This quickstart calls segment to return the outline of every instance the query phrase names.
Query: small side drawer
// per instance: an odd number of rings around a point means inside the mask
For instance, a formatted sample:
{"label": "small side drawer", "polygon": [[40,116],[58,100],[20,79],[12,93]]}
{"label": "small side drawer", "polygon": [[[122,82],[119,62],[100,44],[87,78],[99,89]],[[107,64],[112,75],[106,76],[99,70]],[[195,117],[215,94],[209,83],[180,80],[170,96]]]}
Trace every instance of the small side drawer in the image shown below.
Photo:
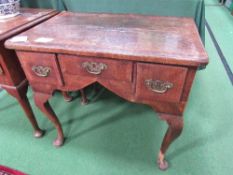
{"label": "small side drawer", "polygon": [[132,80],[132,68],[133,64],[129,61],[125,61],[121,60],[121,61],[107,59],[97,58],[83,57],[68,55],[60,55],[58,56],[62,72],[64,74],[89,77],[100,79],[107,79],[114,80],[131,82]]}
{"label": "small side drawer", "polygon": [[53,84],[55,85],[60,84],[61,81],[59,77],[59,71],[56,62],[56,58],[54,54],[27,52],[17,52],[17,56],[18,55],[22,66],[29,82],[35,82],[40,83]]}
{"label": "small side drawer", "polygon": [[136,96],[139,100],[152,102],[152,101],[156,100],[172,102],[179,102],[183,91],[184,84],[188,69],[187,68],[171,66],[155,64],[139,63],[137,63],[137,77],[136,92]]}

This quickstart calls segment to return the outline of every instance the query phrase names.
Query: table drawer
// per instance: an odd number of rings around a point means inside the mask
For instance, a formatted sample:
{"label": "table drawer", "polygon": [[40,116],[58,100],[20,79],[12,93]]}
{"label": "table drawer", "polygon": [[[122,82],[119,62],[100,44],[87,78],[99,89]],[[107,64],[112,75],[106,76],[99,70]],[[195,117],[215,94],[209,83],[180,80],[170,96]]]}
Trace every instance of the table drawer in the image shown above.
{"label": "table drawer", "polygon": [[19,56],[21,64],[30,83],[31,82],[44,83],[48,84],[52,84],[56,85],[61,81],[59,77],[58,68],[56,62],[56,58],[54,54],[35,53],[31,52],[17,52],[18,57]]}
{"label": "table drawer", "polygon": [[137,63],[137,76],[136,93],[136,97],[140,100],[145,101],[149,101],[151,102],[155,100],[174,102],[179,102],[181,97],[187,72],[188,69],[186,68],[171,66],[155,64]]}
{"label": "table drawer", "polygon": [[131,82],[132,80],[132,69],[133,63],[129,61],[122,61],[124,60],[119,61],[108,59],[97,58],[83,57],[67,55],[59,55],[59,60],[62,72],[66,74],[82,76],[100,79],[105,79],[123,81]]}

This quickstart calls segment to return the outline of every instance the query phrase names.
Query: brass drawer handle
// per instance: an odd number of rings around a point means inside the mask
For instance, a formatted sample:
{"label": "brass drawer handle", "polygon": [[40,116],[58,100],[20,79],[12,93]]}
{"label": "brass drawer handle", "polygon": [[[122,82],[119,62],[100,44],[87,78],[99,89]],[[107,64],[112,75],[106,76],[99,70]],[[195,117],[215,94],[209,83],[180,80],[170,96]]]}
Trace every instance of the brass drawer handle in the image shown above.
{"label": "brass drawer handle", "polygon": [[97,75],[101,74],[103,70],[106,70],[107,69],[107,65],[103,63],[91,62],[84,62],[83,64],[82,62],[82,67],[86,69],[86,71],[92,74]]}
{"label": "brass drawer handle", "polygon": [[3,69],[2,68],[0,64],[0,75],[3,75],[4,73]]}
{"label": "brass drawer handle", "polygon": [[34,66],[33,65],[32,70],[37,76],[42,77],[48,77],[50,73],[51,70],[50,67],[38,66]]}
{"label": "brass drawer handle", "polygon": [[161,94],[166,92],[173,87],[173,83],[161,81],[162,80],[153,80],[149,79],[151,80],[145,80],[145,84],[148,89],[154,92],[159,93]]}

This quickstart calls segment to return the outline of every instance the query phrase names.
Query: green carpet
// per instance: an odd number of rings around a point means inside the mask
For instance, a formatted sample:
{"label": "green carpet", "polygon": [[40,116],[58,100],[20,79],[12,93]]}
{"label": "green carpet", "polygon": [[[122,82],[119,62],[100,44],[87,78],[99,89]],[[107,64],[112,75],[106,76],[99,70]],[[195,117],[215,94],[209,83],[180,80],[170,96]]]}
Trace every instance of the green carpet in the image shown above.
{"label": "green carpet", "polygon": [[[32,136],[32,129],[23,112],[15,100],[4,92],[0,93],[0,164],[8,166],[23,171],[32,175],[137,175],[202,175],[206,174],[215,175],[228,175],[232,173],[233,167],[231,158],[233,157],[232,144],[233,146],[233,128],[232,126],[233,120],[232,116],[233,112],[233,89],[215,49],[208,33],[206,33],[206,48],[209,54],[210,59],[210,63],[205,70],[198,72],[194,83],[185,114],[185,127],[182,135],[171,147],[168,152],[167,157],[171,166],[166,172],[161,172],[156,166],[156,157],[159,150],[160,144],[167,127],[166,124],[158,119],[156,114],[147,106],[129,103],[111,93],[104,89],[97,93],[89,90],[88,95],[91,100],[90,104],[86,106],[81,106],[78,98],[74,101],[70,103],[65,103],[62,97],[58,92],[50,101],[54,109],[62,123],[67,140],[66,144],[61,148],[57,149],[52,146],[52,142],[56,135],[56,132],[51,124],[35,106],[33,101],[31,91],[28,95],[41,128],[48,130],[46,136],[40,139],[34,139]],[[222,42],[228,43],[227,39],[224,35],[220,35]],[[208,22],[213,26],[215,18],[211,18]]]}
{"label": "green carpet", "polygon": [[231,69],[232,71],[233,69],[233,51],[232,47],[233,43],[232,44],[233,38],[233,17],[230,12],[226,7],[222,6],[207,6],[206,9],[206,19],[208,22],[211,28],[220,47],[224,54]]}
{"label": "green carpet", "polygon": [[207,6],[212,5],[219,5],[219,0],[205,0],[205,3]]}

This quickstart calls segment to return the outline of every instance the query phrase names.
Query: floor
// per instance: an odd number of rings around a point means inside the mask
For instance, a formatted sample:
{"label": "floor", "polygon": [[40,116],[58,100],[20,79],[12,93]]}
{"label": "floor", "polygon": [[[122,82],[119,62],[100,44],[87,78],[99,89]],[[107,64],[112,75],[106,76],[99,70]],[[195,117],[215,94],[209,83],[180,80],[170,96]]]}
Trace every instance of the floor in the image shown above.
{"label": "floor", "polygon": [[[155,160],[162,139],[167,127],[165,123],[159,120],[151,109],[146,106],[129,103],[114,95],[110,92],[104,89],[97,93],[89,89],[88,96],[91,100],[90,104],[86,106],[81,106],[79,102],[80,96],[70,103],[64,102],[62,97],[58,92],[50,101],[61,121],[64,127],[64,132],[67,137],[66,145],[56,150],[52,145],[52,141],[55,137],[56,133],[51,123],[44,118],[42,113],[36,108],[33,101],[31,91],[28,95],[37,118],[41,127],[47,130],[46,137],[39,139],[32,138],[32,130],[17,102],[3,91],[0,95],[0,164],[15,168],[33,175],[64,175],[68,174],[93,175],[157,175],[161,174],[166,175],[199,175],[203,174],[216,175],[228,175],[232,173],[233,169],[232,161],[233,157],[232,144],[233,146],[233,129],[232,125],[233,121],[233,86],[209,34],[207,30],[206,35],[206,46],[210,59],[210,63],[206,69],[198,72],[194,84],[185,114],[185,127],[182,135],[172,146],[168,152],[167,157],[171,166],[165,173],[157,169]],[[212,6],[217,2],[214,0],[208,0],[206,3],[206,19],[211,28],[216,39],[231,70],[233,70],[233,51],[232,47],[233,35],[233,17],[225,7],[217,6]]]}

